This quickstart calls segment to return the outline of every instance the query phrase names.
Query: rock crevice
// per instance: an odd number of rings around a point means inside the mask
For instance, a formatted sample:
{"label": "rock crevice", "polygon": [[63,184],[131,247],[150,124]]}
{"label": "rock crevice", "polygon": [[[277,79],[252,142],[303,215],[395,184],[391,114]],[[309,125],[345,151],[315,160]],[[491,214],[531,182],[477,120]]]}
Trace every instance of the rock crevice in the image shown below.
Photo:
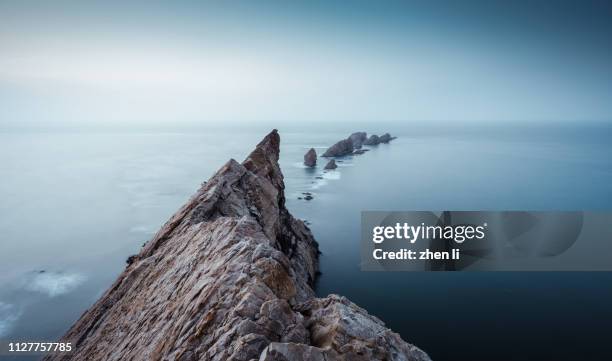
{"label": "rock crevice", "polygon": [[318,246],[307,226],[300,220],[294,218],[285,207],[284,182],[278,162],[280,138],[275,129],[262,140],[244,162],[229,161],[174,215],[131,261],[115,282],[94,305],[81,316],[61,340],[74,343],[74,353],[50,355],[47,360],[363,360],[429,360],[426,354],[386,328],[382,322],[343,297],[332,295],[325,298],[316,298],[313,288],[318,269]]}

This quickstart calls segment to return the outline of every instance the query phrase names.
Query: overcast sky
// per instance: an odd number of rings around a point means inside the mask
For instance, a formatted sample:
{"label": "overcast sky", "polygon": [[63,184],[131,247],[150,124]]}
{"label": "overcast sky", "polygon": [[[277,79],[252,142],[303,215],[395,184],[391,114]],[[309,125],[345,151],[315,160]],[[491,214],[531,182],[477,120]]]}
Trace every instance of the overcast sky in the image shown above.
{"label": "overcast sky", "polygon": [[298,5],[288,2],[222,2],[224,6],[182,1],[148,2],[19,1],[0,1],[0,128],[11,128],[174,125],[261,122],[295,123],[395,121],[433,124],[445,122],[556,122],[610,122],[612,115],[612,9],[610,2],[559,1],[453,1],[355,2],[311,1]]}

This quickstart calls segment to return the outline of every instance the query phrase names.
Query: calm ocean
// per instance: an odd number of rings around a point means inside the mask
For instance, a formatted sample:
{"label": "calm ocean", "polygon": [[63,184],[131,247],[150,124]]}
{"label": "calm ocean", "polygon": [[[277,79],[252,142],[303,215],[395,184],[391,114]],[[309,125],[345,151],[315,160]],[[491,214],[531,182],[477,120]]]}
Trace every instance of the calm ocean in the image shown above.
{"label": "calm ocean", "polygon": [[[316,292],[323,296],[332,293],[342,294],[377,316],[408,341],[421,347],[435,360],[593,360],[612,359],[608,344],[612,319],[612,273],[369,273],[360,271],[359,242],[360,210],[612,210],[612,134],[609,128],[566,128],[553,131],[532,128],[396,130],[397,139],[388,145],[380,145],[363,155],[344,159],[337,170],[323,174],[323,163],[313,170],[302,167],[302,155],[312,146],[319,152],[358,128],[335,133],[279,131],[282,139],[281,164],[285,177],[288,209],[297,217],[308,220],[321,248],[321,274]],[[0,178],[0,339],[56,339],[100,296],[125,266],[126,257],[135,253],[190,195],[231,157],[241,161],[269,130],[242,132],[208,132],[0,133]],[[302,192],[313,192],[313,201],[298,200]],[[394,129],[364,129],[386,132]]]}

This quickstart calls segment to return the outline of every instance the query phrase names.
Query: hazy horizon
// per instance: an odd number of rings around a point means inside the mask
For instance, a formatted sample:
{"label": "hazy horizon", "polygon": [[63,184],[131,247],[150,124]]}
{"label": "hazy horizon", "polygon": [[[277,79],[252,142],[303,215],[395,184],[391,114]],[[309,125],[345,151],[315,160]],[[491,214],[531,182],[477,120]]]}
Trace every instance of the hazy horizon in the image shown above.
{"label": "hazy horizon", "polygon": [[529,123],[533,124],[608,123],[612,122],[612,22],[612,5],[601,1],[460,2],[442,1],[435,3],[420,1],[373,3],[311,2],[297,5],[283,2],[237,2],[219,4],[192,2],[38,2],[2,1],[0,11],[0,129],[36,129],[163,128],[199,126],[260,124],[287,125],[335,123],[339,127],[367,123],[433,125],[494,123],[498,124]]}

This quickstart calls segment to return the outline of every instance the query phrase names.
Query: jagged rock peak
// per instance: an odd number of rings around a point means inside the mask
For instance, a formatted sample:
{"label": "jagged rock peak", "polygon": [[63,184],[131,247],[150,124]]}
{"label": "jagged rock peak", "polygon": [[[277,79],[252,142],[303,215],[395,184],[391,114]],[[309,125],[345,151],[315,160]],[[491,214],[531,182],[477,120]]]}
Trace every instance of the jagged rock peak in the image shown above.
{"label": "jagged rock peak", "polygon": [[280,137],[276,128],[274,129],[262,140],[244,161],[242,164],[250,171],[258,175],[263,176],[271,180],[276,186],[279,181],[282,183],[282,174],[278,162],[280,154]]}
{"label": "jagged rock peak", "polygon": [[318,267],[318,248],[312,234],[303,222],[294,218],[285,207],[283,176],[278,164],[280,137],[275,129],[263,139],[242,164],[231,159],[181,207],[128,265],[113,284],[90,309],[81,316],[62,338],[63,342],[73,342],[73,353],[48,355],[46,360],[80,360],[97,361],[144,360],[209,361],[292,360],[299,356],[303,361],[325,360],[395,360],[430,361],[426,354],[387,329],[382,322],[343,297],[332,295],[322,299],[316,298],[312,288]]}

